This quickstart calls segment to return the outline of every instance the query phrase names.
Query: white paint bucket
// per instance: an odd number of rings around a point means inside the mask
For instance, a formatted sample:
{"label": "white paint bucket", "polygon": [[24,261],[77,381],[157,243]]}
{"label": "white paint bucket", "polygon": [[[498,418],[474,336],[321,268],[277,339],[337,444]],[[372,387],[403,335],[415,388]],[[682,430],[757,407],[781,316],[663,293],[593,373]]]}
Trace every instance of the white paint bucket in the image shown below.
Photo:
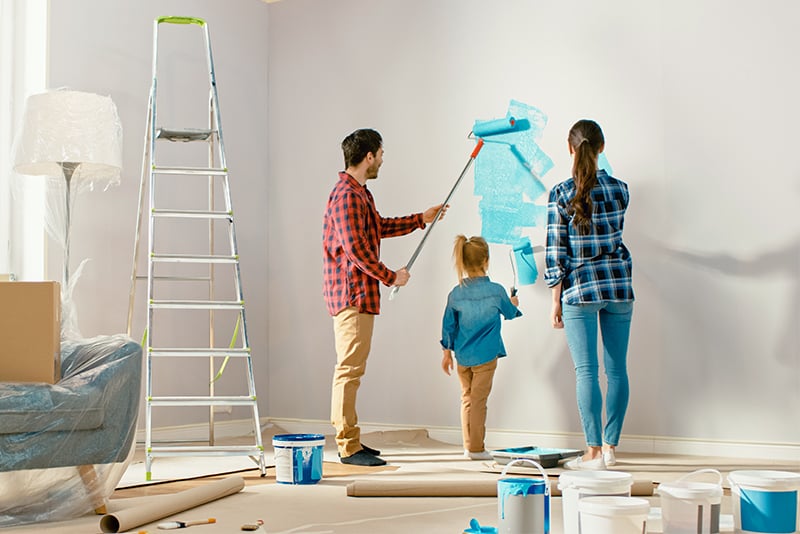
{"label": "white paint bucket", "polygon": [[[720,509],[723,492],[721,474],[716,469],[701,469],[688,474],[674,482],[661,483],[656,490],[661,499],[663,534],[718,534],[720,530]],[[690,481],[688,479],[705,473],[716,474],[717,483]]]}
{"label": "white paint bucket", "polygon": [[505,476],[508,468],[517,463],[528,462],[539,470],[542,475],[541,479],[536,479],[517,477],[499,479],[497,491],[498,497],[498,512],[499,526],[497,530],[498,534],[548,534],[550,530],[550,493],[548,477],[541,465],[531,459],[515,459],[508,463],[502,471],[501,476]]}
{"label": "white paint bucket", "polygon": [[577,501],[588,496],[630,496],[633,479],[632,474],[615,471],[575,471],[562,473],[559,477],[558,487],[562,492],[563,524],[564,534],[591,534],[581,527]]}
{"label": "white paint bucket", "polygon": [[323,453],[325,438],[322,434],[283,434],[273,436],[274,457],[276,473],[276,482],[286,484],[316,484],[322,477]]}
{"label": "white paint bucket", "polygon": [[578,503],[582,531],[587,534],[645,534],[648,514],[650,506],[648,500],[632,497],[610,496],[592,496],[581,499]]}
{"label": "white paint bucket", "polygon": [[734,525],[737,532],[776,533],[795,533],[798,528],[798,490],[800,490],[800,474],[791,472],[775,471],[742,470],[731,472],[728,476],[731,488],[734,516]]}

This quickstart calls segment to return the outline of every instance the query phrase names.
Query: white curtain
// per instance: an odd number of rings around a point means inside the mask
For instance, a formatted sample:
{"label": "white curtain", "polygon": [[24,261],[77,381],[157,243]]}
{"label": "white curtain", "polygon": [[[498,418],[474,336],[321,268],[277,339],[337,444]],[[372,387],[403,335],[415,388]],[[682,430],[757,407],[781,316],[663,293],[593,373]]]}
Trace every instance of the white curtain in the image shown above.
{"label": "white curtain", "polygon": [[44,185],[34,180],[21,183],[14,174],[12,148],[15,132],[22,114],[26,96],[46,89],[48,1],[44,0],[0,0],[0,275],[13,272],[20,279],[38,280],[44,278],[44,253],[45,249],[44,216]]}

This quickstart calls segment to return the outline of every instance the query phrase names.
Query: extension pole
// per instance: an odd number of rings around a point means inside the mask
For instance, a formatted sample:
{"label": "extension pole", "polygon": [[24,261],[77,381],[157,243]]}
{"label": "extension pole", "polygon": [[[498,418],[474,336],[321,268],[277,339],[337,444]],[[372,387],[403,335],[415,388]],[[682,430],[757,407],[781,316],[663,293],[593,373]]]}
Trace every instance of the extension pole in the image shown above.
{"label": "extension pole", "polygon": [[[428,226],[424,235],[405,267],[409,272],[417,258],[433,228],[439,220],[442,213],[456,190],[483,146],[484,142],[480,137],[468,161],[437,213],[432,223]],[[393,286],[388,299],[392,300],[400,289],[400,286]]]}

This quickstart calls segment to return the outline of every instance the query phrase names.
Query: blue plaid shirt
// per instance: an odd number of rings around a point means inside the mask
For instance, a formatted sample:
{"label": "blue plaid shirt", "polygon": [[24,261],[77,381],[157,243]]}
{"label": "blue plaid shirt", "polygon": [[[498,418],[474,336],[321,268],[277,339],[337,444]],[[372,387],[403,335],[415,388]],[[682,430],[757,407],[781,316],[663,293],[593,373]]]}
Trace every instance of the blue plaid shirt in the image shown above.
{"label": "blue plaid shirt", "polygon": [[553,187],[549,194],[548,209],[545,282],[550,288],[562,282],[562,303],[575,304],[609,301],[634,301],[632,285],[632,262],[630,253],[622,241],[624,216],[629,203],[628,186],[623,182],[610,176],[603,170],[597,170],[597,183],[590,194],[593,203],[592,222],[592,231],[585,235],[579,234],[568,212],[570,202],[576,193],[576,185],[572,178],[560,183]]}

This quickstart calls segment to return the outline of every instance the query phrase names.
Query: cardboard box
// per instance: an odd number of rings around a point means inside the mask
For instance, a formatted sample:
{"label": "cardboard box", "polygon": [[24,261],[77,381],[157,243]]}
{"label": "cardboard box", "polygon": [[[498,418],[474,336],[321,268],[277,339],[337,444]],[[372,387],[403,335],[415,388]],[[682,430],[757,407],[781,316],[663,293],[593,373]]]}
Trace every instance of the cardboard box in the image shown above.
{"label": "cardboard box", "polygon": [[61,316],[60,283],[52,281],[32,282],[8,281],[0,281],[0,382],[41,382],[53,384],[61,379],[60,364],[60,342]]}

